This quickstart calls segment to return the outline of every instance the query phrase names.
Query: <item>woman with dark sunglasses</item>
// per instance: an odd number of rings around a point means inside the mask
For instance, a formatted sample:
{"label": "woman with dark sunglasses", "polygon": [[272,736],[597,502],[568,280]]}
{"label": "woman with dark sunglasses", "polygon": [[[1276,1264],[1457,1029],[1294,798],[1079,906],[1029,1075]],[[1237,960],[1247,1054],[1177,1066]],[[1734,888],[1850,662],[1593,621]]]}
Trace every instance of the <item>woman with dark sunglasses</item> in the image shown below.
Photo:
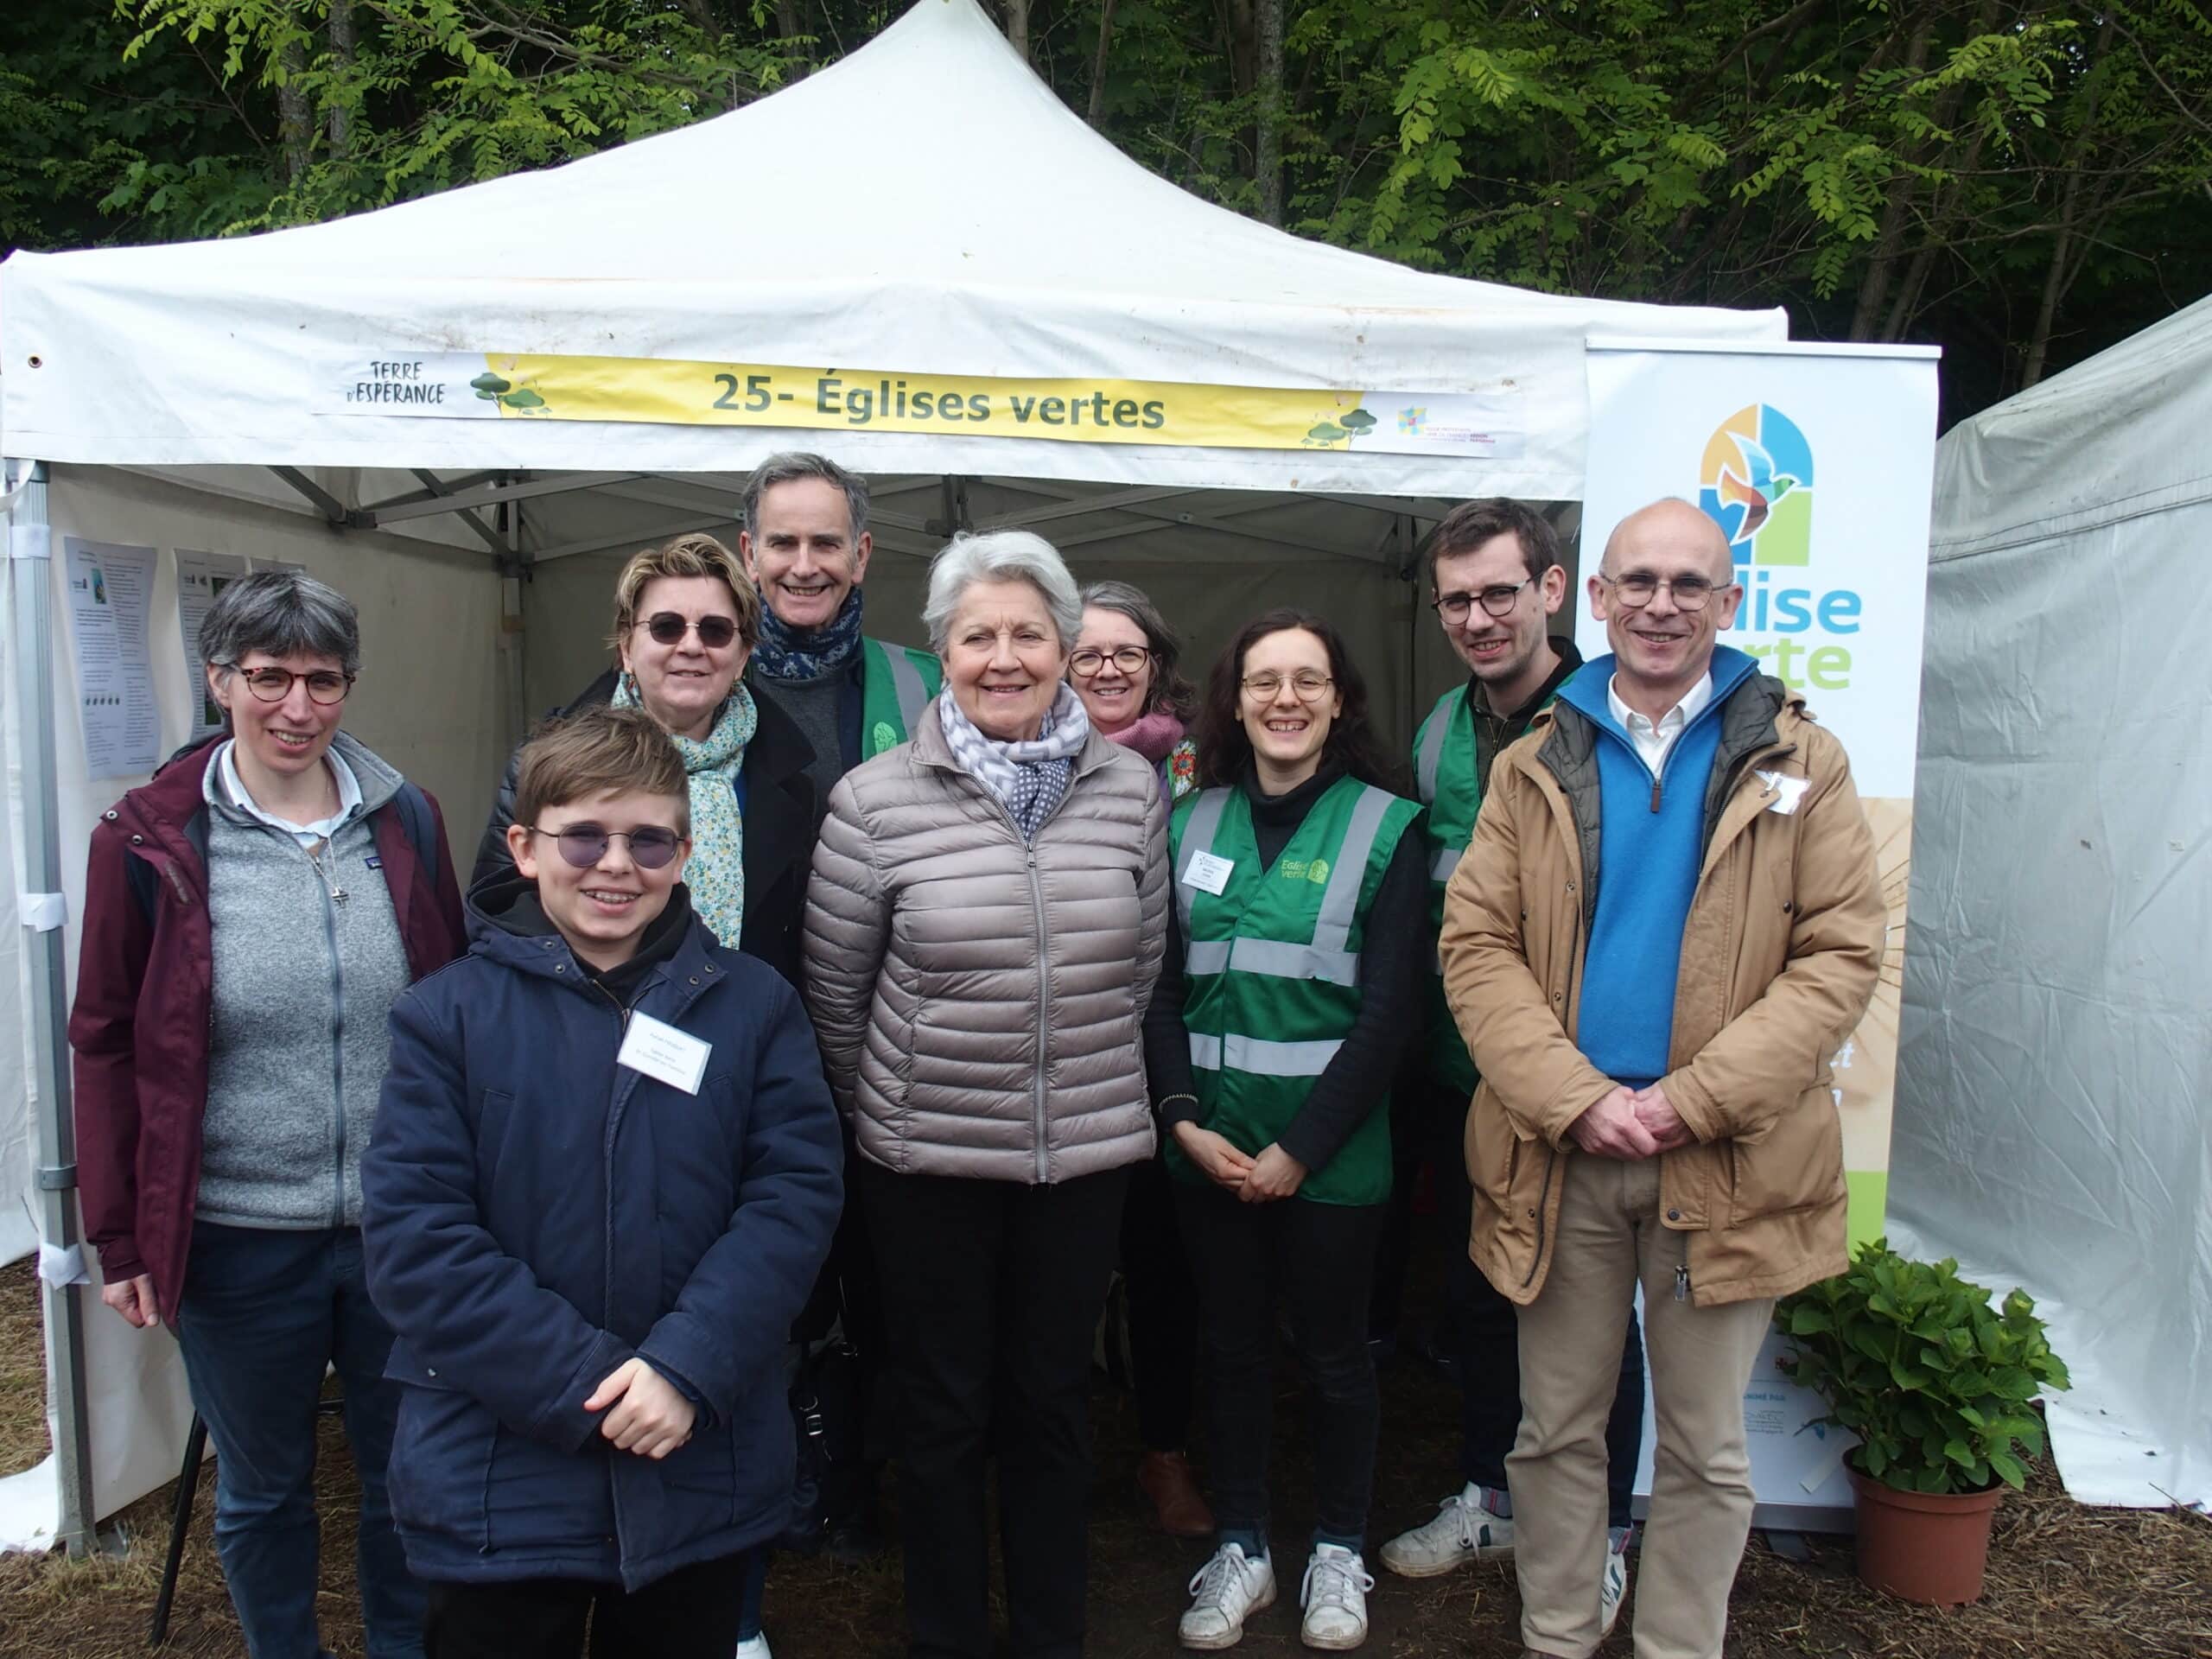
{"label": "woman with dark sunglasses", "polygon": [[72,1020],[79,1171],[87,1233],[99,1254],[104,1300],[135,1327],[169,1324],[181,1347],[193,1400],[216,1449],[215,1534],[245,1654],[261,1659],[319,1652],[316,1403],[334,1366],[360,1491],[357,1580],[369,1648],[380,1656],[421,1655],[424,1593],[404,1561],[385,1479],[401,1390],[385,1374],[394,1334],[365,1287],[360,1172],[387,1063],[386,1014],[411,982],[442,968],[467,947],[464,919],[435,802],[340,728],[362,661],[357,608],[325,583],[279,569],[232,582],[212,601],[196,640],[223,733],[180,754],[101,816],[90,840],[78,986]]}
{"label": "woman with dark sunglasses", "polygon": [[[639,707],[674,740],[690,776],[694,842],[685,875],[693,906],[719,939],[767,962],[795,984],[798,978],[799,936],[815,815],[811,747],[795,722],[772,702],[754,697],[742,677],[760,632],[760,601],[734,554],[710,535],[694,532],[639,552],[626,563],[616,583],[611,667],[558,714],[566,717],[599,706]],[[479,848],[474,881],[512,870],[505,832],[512,820],[516,769],[511,760]]]}

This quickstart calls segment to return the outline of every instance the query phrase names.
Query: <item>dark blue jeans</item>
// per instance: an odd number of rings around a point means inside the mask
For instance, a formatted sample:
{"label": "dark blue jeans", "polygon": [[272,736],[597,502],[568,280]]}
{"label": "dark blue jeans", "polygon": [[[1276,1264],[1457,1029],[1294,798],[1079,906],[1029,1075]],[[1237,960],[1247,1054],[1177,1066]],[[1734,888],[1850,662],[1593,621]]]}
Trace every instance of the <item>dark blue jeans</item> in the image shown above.
{"label": "dark blue jeans", "polygon": [[343,1391],[345,1426],[359,1472],[360,1496],[357,1573],[371,1659],[422,1659],[426,1593],[408,1571],[392,1523],[385,1478],[394,1433],[399,1389],[382,1377],[393,1333],[372,1306],[365,1286],[359,1230],[300,1231],[237,1228],[196,1223],[176,1326],[194,1402],[216,1450],[215,1535],[224,1572],[251,1659],[317,1659],[321,1653],[315,1616],[319,1536],[314,1497],[317,1408],[327,1365],[335,1365]]}

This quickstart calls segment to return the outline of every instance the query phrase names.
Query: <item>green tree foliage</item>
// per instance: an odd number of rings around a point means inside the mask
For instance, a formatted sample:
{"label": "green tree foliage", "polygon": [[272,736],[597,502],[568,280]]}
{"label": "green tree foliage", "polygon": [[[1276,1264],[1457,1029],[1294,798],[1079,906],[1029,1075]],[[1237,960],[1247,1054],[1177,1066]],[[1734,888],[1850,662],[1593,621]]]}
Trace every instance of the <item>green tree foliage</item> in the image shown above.
{"label": "green tree foliage", "polygon": [[[1799,336],[1942,342],[1954,418],[2115,340],[2212,289],[2212,22],[2192,0],[991,0],[1020,50],[1070,106],[1146,166],[1205,198],[1315,237],[1436,270],[1557,291],[1688,303],[1788,306]],[[903,0],[15,0],[0,29],[0,233],[10,245],[48,247],[212,236],[311,221],[574,156],[730,110],[860,46],[903,10]]]}

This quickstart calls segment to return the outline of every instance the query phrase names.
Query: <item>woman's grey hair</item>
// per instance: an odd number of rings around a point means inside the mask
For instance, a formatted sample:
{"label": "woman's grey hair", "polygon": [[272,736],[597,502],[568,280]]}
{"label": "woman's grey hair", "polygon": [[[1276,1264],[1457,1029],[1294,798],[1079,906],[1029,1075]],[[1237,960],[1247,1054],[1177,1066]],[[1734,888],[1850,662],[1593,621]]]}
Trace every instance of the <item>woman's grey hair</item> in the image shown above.
{"label": "woman's grey hair", "polygon": [[1063,653],[1071,650],[1081,627],[1082,603],[1076,583],[1059,552],[1034,532],[1002,530],[979,535],[960,534],[933,558],[923,618],[933,652],[943,657],[950,623],[967,587],[976,582],[1023,580],[1038,588],[1046,602]]}
{"label": "woman's grey hair", "polygon": [[1080,594],[1084,608],[1096,607],[1114,612],[1134,622],[1144,634],[1154,661],[1147,713],[1165,711],[1185,721],[1192,718],[1197,704],[1197,690],[1179,671],[1180,643],[1147,594],[1134,584],[1121,580],[1106,580],[1085,585]]}
{"label": "woman's grey hair", "polygon": [[278,658],[297,654],[335,658],[346,677],[357,676],[360,667],[359,613],[353,603],[334,588],[297,571],[270,569],[232,581],[215,597],[202,621],[196,641],[200,659],[210,667],[235,668],[245,656],[257,650]]}

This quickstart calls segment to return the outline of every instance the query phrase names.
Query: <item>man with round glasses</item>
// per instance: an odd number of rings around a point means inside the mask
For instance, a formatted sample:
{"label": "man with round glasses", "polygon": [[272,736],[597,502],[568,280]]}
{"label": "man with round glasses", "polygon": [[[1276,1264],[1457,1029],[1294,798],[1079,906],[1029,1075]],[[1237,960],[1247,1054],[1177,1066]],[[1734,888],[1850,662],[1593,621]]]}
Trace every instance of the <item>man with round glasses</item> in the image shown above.
{"label": "man with round glasses", "polygon": [[[1416,735],[1414,755],[1419,796],[1428,809],[1432,927],[1441,926],[1445,888],[1471,836],[1493,761],[1556,696],[1582,662],[1573,639],[1548,632],[1567,592],[1557,532],[1538,511],[1510,499],[1464,502],[1437,525],[1427,547],[1433,609],[1470,677],[1440,698]],[[1461,1490],[1445,1499],[1434,1518],[1392,1539],[1381,1552],[1386,1567],[1403,1577],[1434,1577],[1471,1560],[1511,1556],[1516,1527],[1505,1465],[1522,1415],[1515,1306],[1483,1277],[1465,1252],[1473,1193],[1466,1178],[1462,1140],[1477,1071],[1442,994],[1441,979],[1432,977],[1429,1033],[1421,1099],[1428,1135],[1406,1149],[1406,1164],[1430,1156],[1454,1244],[1446,1278],[1446,1303],[1437,1348],[1453,1372],[1462,1397]],[[1599,1580],[1602,1627],[1611,1629],[1624,1592],[1633,1480],[1641,1446],[1643,1351],[1632,1313],[1617,1362],[1618,1382],[1607,1424],[1609,1546]],[[1400,1179],[1393,1218],[1397,1261],[1384,1267],[1392,1294],[1402,1278],[1411,1180]]]}
{"label": "man with round glasses", "polygon": [[1871,834],[1842,748],[1750,654],[1716,643],[1743,598],[1725,536],[1699,508],[1669,499],[1629,515],[1614,531],[1587,591],[1612,653],[1589,664],[1494,765],[1473,835],[1448,885],[1440,949],[1446,995],[1483,1075],[1467,1120],[1466,1162],[1476,1192],[1470,1254],[1496,1288],[1518,1306],[1523,1420],[1510,1459],[1524,1656],[1587,1659],[1603,1637],[1589,1575],[1606,1557],[1606,1419],[1622,1318],[1640,1287],[1659,1438],[1634,1621],[1637,1655],[1720,1659],[1730,1592],[1754,1510],[1743,1400],[1778,1297],[1845,1269],[1847,1198],[1830,1058],[1862,1017],[1875,986],[1888,920]]}

